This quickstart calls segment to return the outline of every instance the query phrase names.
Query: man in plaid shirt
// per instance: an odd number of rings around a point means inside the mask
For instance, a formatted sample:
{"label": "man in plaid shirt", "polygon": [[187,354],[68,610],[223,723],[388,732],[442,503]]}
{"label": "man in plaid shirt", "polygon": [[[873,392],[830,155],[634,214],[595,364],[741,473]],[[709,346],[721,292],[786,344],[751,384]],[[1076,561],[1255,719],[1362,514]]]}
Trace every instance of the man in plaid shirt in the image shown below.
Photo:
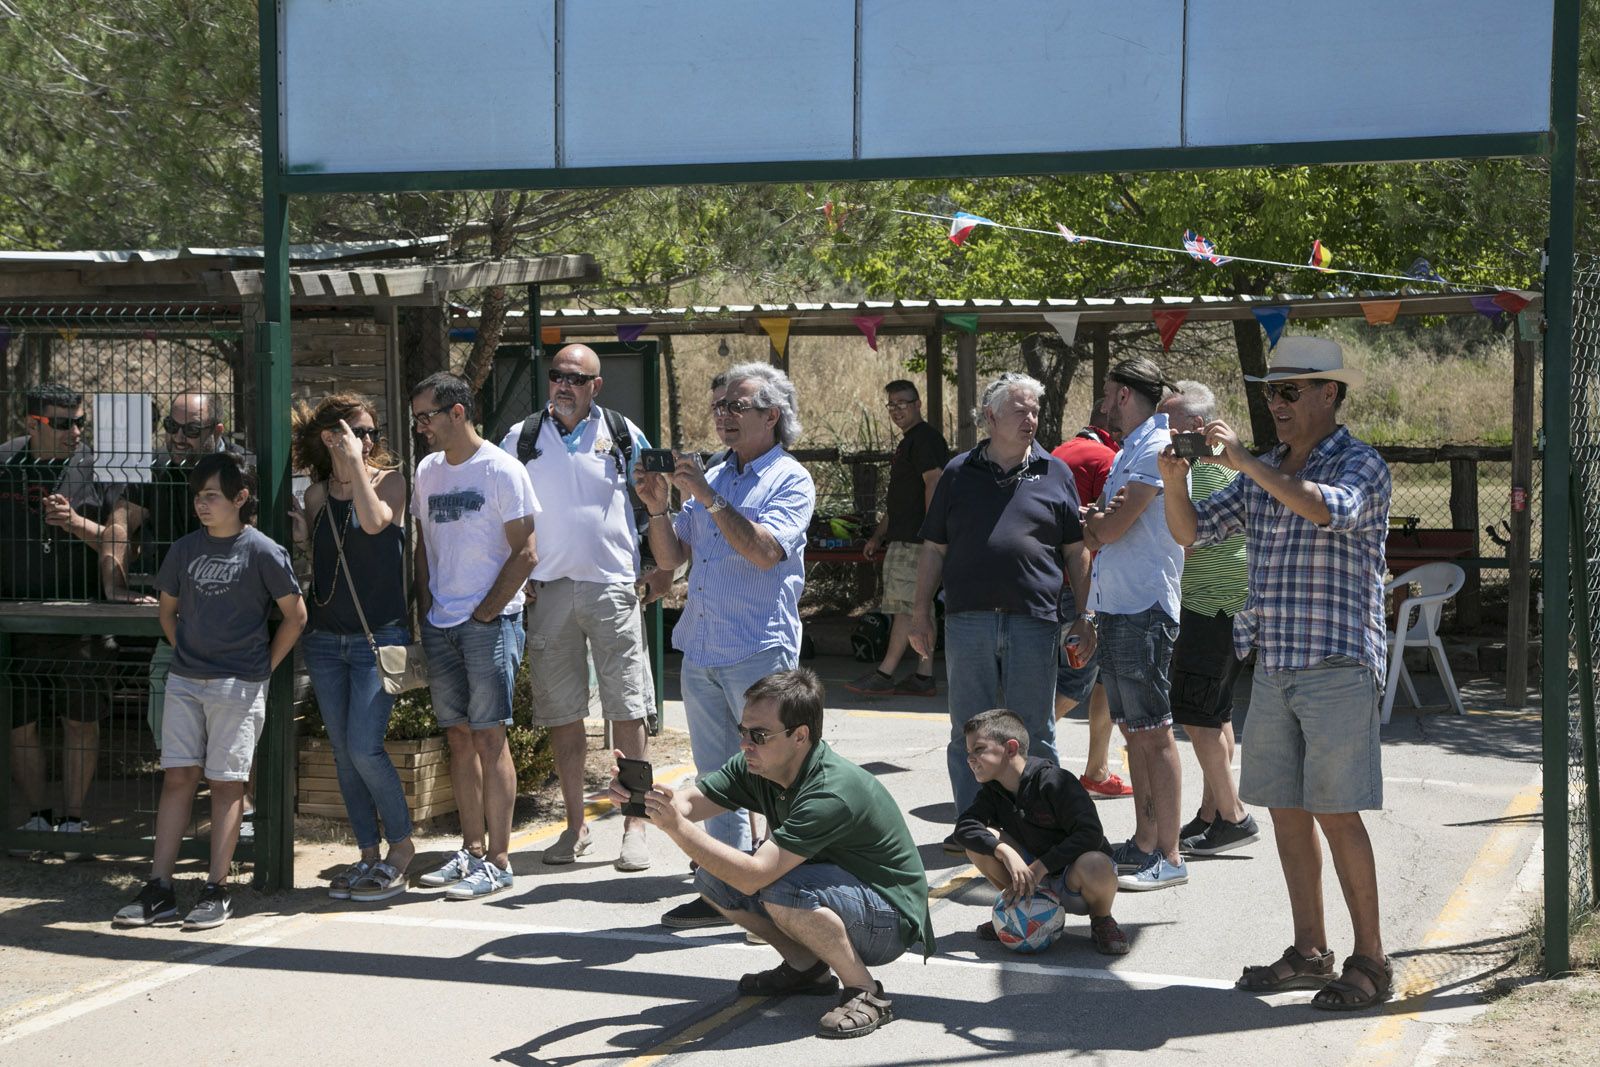
{"label": "man in plaid shirt", "polygon": [[[1250,455],[1233,429],[1219,419],[1205,425],[1208,442],[1224,447],[1219,461],[1244,475],[1197,505],[1187,494],[1188,463],[1167,450],[1160,459],[1167,523],[1179,545],[1212,544],[1242,530],[1248,539],[1250,597],[1235,621],[1235,647],[1241,656],[1254,646],[1257,657],[1240,785],[1243,800],[1270,808],[1293,916],[1294,944],[1273,964],[1246,968],[1237,986],[1256,994],[1315,987],[1314,1007],[1332,1010],[1367,1009],[1387,999],[1392,987],[1392,967],[1382,948],[1375,860],[1360,812],[1382,808],[1379,691],[1386,648],[1382,590],[1392,478],[1380,455],[1336,422],[1347,388],[1361,384],[1360,372],[1347,367],[1337,342],[1294,336],[1280,341],[1263,382],[1281,444],[1261,457]],[[1319,828],[1329,847],[1350,914],[1356,946],[1336,979],[1322,912]]]}

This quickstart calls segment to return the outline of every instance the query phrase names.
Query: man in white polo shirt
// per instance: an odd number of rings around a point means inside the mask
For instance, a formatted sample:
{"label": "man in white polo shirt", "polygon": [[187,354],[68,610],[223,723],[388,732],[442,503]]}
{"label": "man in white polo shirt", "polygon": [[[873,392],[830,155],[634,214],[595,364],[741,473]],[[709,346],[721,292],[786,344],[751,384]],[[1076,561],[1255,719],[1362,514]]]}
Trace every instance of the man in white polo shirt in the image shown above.
{"label": "man in white polo shirt", "polygon": [[[634,424],[594,403],[603,385],[598,354],[583,344],[560,348],[549,365],[549,405],[508,432],[501,447],[524,463],[537,495],[536,523],[541,533],[541,554],[530,580],[530,607],[527,641],[535,722],[549,731],[567,815],[567,830],[542,854],[545,865],[569,864],[592,848],[583,795],[591,655],[604,719],[612,725],[614,745],[630,758],[645,759],[648,717],[654,706],[654,686],[644,645],[637,581],[640,569],[639,537],[630,494],[634,461],[650,444]],[[627,872],[649,868],[644,819],[627,817],[617,868]]]}

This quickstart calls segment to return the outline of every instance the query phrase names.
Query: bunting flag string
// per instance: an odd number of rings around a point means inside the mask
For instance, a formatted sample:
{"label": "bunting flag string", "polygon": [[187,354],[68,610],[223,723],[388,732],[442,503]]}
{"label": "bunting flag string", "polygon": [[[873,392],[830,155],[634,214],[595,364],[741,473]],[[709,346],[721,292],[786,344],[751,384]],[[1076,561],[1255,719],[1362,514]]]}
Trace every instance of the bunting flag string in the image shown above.
{"label": "bunting flag string", "polygon": [[1385,300],[1383,301],[1365,301],[1360,304],[1364,316],[1367,323],[1373,326],[1391,324],[1395,321],[1401,306],[1401,300]]}
{"label": "bunting flag string", "polygon": [[1498,303],[1498,294],[1494,295],[1482,295],[1470,297],[1470,302],[1474,309],[1487,318],[1497,328],[1503,326],[1506,309]]}
{"label": "bunting flag string", "polygon": [[863,333],[870,348],[874,352],[878,351],[878,342],[877,337],[878,329],[886,317],[882,315],[864,315],[853,317],[852,321],[859,330]]}
{"label": "bunting flag string", "polygon": [[648,324],[629,324],[616,326],[616,337],[620,342],[631,343],[637,341],[648,328]]}
{"label": "bunting flag string", "polygon": [[1185,230],[1182,241],[1184,247],[1195,260],[1208,262],[1215,266],[1221,266],[1230,262],[1230,258],[1217,255],[1213,242],[1192,230]]}
{"label": "bunting flag string", "polygon": [[1291,311],[1288,305],[1252,308],[1252,313],[1266,334],[1269,344],[1269,351],[1273,350],[1281,338]]}
{"label": "bunting flag string", "polygon": [[1323,272],[1331,272],[1327,266],[1333,259],[1331,251],[1319,240],[1314,240],[1308,265],[1313,267]]}
{"label": "bunting flag string", "polygon": [[974,334],[978,333],[978,316],[974,314],[945,314],[942,319],[946,324],[965,333]]}
{"label": "bunting flag string", "polygon": [[1157,310],[1152,312],[1153,318],[1157,325],[1162,344],[1163,351],[1169,351],[1176,334],[1188,316],[1188,310]]}
{"label": "bunting flag string", "polygon": [[1064,343],[1069,346],[1073,344],[1081,317],[1081,312],[1058,312],[1056,313],[1045,313],[1043,317],[1056,331]]}
{"label": "bunting flag string", "polygon": [[757,320],[760,326],[768,336],[774,349],[781,358],[786,354],[786,346],[790,331],[791,321],[788,317],[762,317]]}
{"label": "bunting flag string", "polygon": [[[1071,243],[1090,243],[1181,256],[1210,259],[1214,256],[1224,262],[1249,263],[1298,271],[1315,270],[1326,273],[1404,282],[1450,286],[1454,284],[1434,271],[1427,259],[1419,257],[1404,274],[1378,272],[1344,267],[1338,268],[1244,256],[1219,256],[1208,240],[1196,236],[1197,241],[1204,241],[1209,250],[1202,252],[1186,247],[1173,247],[1099,237],[1076,232],[1058,222],[1054,231],[1002,223],[963,211],[947,214],[888,208],[891,213],[950,223],[950,240],[961,246],[976,225],[986,225],[998,230],[1062,238]],[[1320,248],[1330,263],[1333,256],[1318,239],[1313,245],[1314,252]]]}

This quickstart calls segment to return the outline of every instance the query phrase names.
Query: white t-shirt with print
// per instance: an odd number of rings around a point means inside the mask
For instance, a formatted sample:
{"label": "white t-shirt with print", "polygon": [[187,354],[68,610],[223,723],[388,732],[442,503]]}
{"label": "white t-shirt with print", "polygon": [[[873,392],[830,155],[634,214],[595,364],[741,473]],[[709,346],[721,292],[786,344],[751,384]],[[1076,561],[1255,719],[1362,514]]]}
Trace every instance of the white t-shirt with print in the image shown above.
{"label": "white t-shirt with print", "polygon": [[[501,449],[485,441],[471,457],[457,466],[447,462],[443,452],[430,453],[418,463],[410,509],[425,540],[432,604],[426,620],[437,628],[448,628],[466,622],[496,580],[511,552],[503,524],[535,514],[538,503],[524,467]],[[520,586],[501,613],[512,614],[523,608],[524,596]]]}

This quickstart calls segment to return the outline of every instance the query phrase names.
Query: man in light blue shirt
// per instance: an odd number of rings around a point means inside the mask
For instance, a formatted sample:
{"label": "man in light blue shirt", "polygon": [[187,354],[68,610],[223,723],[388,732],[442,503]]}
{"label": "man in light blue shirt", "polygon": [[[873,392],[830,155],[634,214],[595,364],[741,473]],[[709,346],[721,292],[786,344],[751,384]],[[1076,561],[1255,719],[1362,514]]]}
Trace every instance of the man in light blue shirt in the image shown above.
{"label": "man in light blue shirt", "polygon": [[[639,494],[648,511],[650,548],[659,566],[671,570],[692,557],[686,606],[671,639],[683,655],[682,688],[694,759],[701,775],[718,769],[740,751],[739,725],[746,690],[763,676],[797,667],[800,641],[799,597],[804,584],[804,550],[816,492],[809,472],[787,452],[800,435],[795,389],[785,374],[767,364],[748,363],[730,369],[723,398],[712,405],[719,436],[731,448],[725,460],[704,473],[696,456],[681,453],[669,481],[685,500],[682,512],[670,515],[668,477],[640,471],[635,474]],[[712,838],[747,852],[752,844],[747,812],[719,815],[705,823]],[[699,898],[667,913],[663,920],[668,926],[685,927],[720,924],[727,920]]]}
{"label": "man in light blue shirt", "polygon": [[1163,487],[1157,458],[1171,440],[1166,416],[1155,413],[1165,389],[1173,388],[1153,362],[1141,357],[1118,362],[1108,373],[1102,405],[1113,431],[1123,433],[1122,445],[1106,481],[1102,500],[1085,521],[1085,539],[1096,552],[1088,606],[1095,615],[1100,647],[1100,670],[1112,717],[1127,739],[1136,813],[1135,835],[1115,850],[1121,889],[1135,891],[1167,888],[1187,882],[1187,868],[1179,853],[1181,770],[1172,728],[1169,667],[1178,629],[1183,551],[1170,534],[1158,499]]}

